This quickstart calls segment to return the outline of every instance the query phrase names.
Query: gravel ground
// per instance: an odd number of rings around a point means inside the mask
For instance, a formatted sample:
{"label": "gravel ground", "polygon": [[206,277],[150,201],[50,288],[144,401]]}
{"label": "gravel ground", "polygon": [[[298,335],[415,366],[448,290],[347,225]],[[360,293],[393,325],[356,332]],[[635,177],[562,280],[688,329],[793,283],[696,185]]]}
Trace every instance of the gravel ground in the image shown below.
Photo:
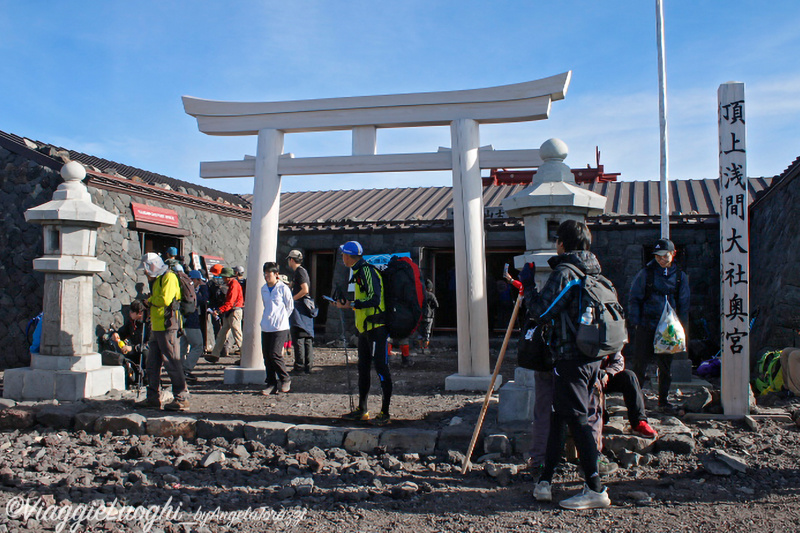
{"label": "gravel ground", "polygon": [[[522,457],[514,456],[476,465],[470,473],[460,475],[462,449],[421,457],[416,454],[350,454],[340,449],[300,451],[241,440],[184,441],[178,438],[97,434],[41,428],[0,432],[0,527],[0,533],[18,531],[60,531],[56,511],[77,513],[81,506],[132,506],[113,520],[67,521],[62,525],[75,531],[329,531],[574,531],[578,532],[677,531],[800,531],[800,428],[785,417],[799,409],[799,400],[773,399],[768,412],[784,417],[759,418],[756,431],[739,421],[683,419],[695,439],[692,452],[661,451],[640,456],[641,465],[622,468],[606,478],[613,506],[606,510],[574,512],[535,502],[531,496],[534,480]],[[339,424],[338,416],[348,410],[346,370],[342,350],[319,349],[320,372],[294,378],[291,393],[267,398],[257,394],[259,387],[222,385],[220,365],[201,364],[197,372],[202,381],[193,388],[191,417]],[[438,428],[458,415],[473,425],[480,395],[444,392],[444,377],[456,370],[455,353],[440,351],[428,356],[418,356],[412,369],[394,367],[393,427]],[[554,481],[554,502],[571,495],[582,487],[577,467],[567,463]],[[133,412],[128,401],[90,402],[91,408],[106,413]],[[261,516],[242,516],[244,522],[232,523],[233,513],[260,509]],[[653,415],[651,419],[658,428],[673,423],[672,418]],[[380,389],[373,383],[372,408],[378,407]],[[161,516],[144,516],[145,505],[159,509]],[[510,360],[502,372],[507,378],[514,373]],[[720,459],[730,458],[729,467],[720,467]],[[21,515],[26,500],[30,517]],[[216,517],[203,514],[220,508]]]}

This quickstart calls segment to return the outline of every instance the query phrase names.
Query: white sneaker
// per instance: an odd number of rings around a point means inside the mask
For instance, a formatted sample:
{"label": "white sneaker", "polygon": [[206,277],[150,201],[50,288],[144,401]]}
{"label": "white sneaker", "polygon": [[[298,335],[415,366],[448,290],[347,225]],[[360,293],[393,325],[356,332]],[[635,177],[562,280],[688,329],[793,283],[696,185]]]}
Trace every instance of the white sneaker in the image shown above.
{"label": "white sneaker", "polygon": [[543,502],[548,502],[552,501],[551,483],[544,481],[540,481],[535,487],[533,493],[534,498],[538,501]]}
{"label": "white sneaker", "polygon": [[610,506],[611,502],[607,492],[607,488],[604,488],[602,492],[597,492],[593,491],[586,485],[584,485],[583,491],[579,494],[564,500],[560,502],[560,506],[564,508],[576,510],[589,509],[606,508]]}

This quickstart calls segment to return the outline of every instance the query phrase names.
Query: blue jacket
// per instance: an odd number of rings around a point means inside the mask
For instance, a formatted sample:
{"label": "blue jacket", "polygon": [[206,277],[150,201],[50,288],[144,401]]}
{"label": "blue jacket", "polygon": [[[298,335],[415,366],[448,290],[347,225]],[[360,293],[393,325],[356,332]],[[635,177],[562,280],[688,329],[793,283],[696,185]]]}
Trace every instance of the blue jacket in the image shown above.
{"label": "blue jacket", "polygon": [[194,313],[184,316],[184,329],[201,329],[200,314],[201,309],[208,303],[209,295],[209,291],[206,283],[202,283],[195,288],[197,301],[197,308]]}
{"label": "blue jacket", "polygon": [[[663,269],[659,266],[654,258],[635,276],[630,290],[627,310],[630,326],[642,326],[654,330],[657,326],[664,308],[665,296],[669,299],[670,304],[676,312],[684,328],[688,328],[688,318],[690,302],[690,291],[688,275],[681,271],[680,294],[675,294],[679,269],[674,263],[670,267]],[[649,269],[653,274],[653,289],[645,302],[647,275]]]}

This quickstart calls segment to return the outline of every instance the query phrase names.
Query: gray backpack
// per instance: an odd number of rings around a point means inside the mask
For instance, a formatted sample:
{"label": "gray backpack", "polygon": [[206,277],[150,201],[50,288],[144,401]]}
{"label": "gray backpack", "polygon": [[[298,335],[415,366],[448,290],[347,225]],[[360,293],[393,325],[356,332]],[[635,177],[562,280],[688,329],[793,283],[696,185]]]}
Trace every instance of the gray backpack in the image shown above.
{"label": "gray backpack", "polygon": [[562,328],[565,324],[575,335],[578,350],[587,357],[595,359],[601,359],[607,356],[619,352],[628,341],[624,310],[618,301],[616,290],[611,282],[602,275],[588,275],[573,265],[566,263],[559,265],[569,269],[580,279],[579,307],[581,314],[577,324],[573,323],[566,314],[562,312]]}

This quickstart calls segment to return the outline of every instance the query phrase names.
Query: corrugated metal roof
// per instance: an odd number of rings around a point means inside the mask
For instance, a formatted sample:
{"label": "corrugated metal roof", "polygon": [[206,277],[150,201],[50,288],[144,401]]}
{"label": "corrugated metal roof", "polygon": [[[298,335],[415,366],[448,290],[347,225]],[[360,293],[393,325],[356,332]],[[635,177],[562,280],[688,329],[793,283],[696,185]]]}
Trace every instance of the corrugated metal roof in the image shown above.
{"label": "corrugated metal roof", "polygon": [[[448,187],[373,189],[336,191],[292,192],[281,194],[280,224],[298,224],[331,221],[387,222],[392,221],[424,221],[443,220],[448,218],[448,209],[452,208],[452,189]],[[660,181],[621,181],[587,184],[582,187],[607,197],[605,217],[652,217],[660,215]],[[674,180],[670,183],[670,211],[672,215],[717,216],[720,198],[718,179]],[[526,185],[490,185],[483,188],[483,199],[486,207],[501,207],[502,200],[523,190]],[[773,178],[749,178],[751,200],[760,192],[768,188]]]}

